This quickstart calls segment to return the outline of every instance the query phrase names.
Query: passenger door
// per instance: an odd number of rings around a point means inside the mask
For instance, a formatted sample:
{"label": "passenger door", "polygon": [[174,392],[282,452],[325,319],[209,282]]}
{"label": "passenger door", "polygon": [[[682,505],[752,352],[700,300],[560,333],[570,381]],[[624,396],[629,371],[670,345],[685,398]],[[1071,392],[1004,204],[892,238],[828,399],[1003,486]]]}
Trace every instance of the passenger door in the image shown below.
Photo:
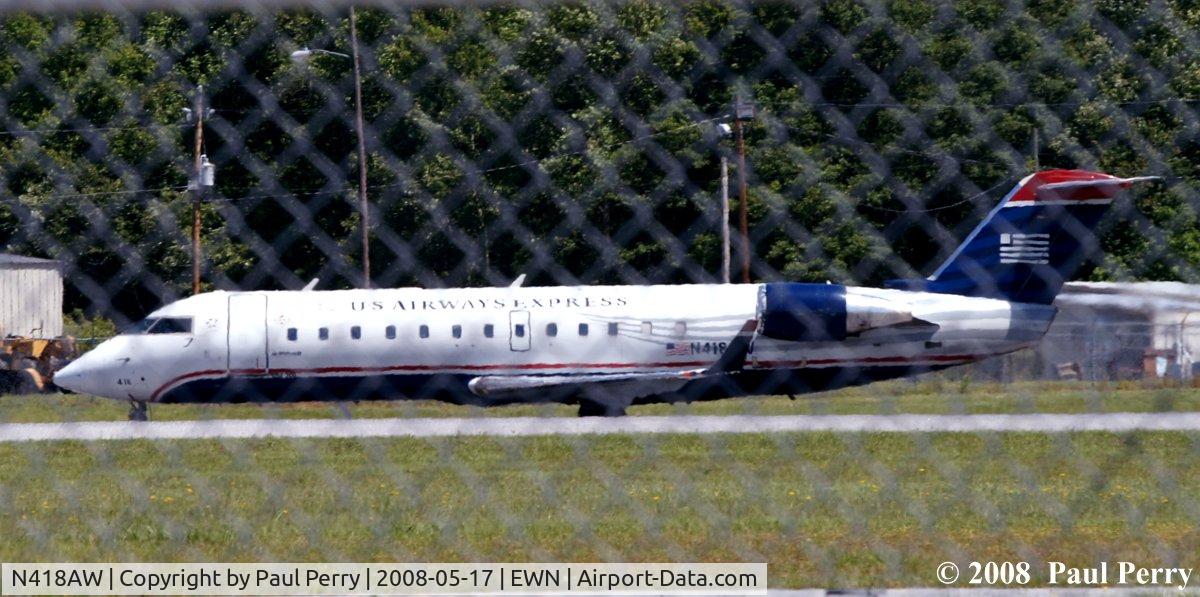
{"label": "passenger door", "polygon": [[530,316],[528,311],[510,311],[510,349],[513,351],[528,351],[531,347],[531,339]]}
{"label": "passenger door", "polygon": [[266,323],[267,325],[267,296],[263,294],[231,294],[228,299],[227,340],[227,348],[228,352],[227,369],[230,373],[264,372],[268,369]]}

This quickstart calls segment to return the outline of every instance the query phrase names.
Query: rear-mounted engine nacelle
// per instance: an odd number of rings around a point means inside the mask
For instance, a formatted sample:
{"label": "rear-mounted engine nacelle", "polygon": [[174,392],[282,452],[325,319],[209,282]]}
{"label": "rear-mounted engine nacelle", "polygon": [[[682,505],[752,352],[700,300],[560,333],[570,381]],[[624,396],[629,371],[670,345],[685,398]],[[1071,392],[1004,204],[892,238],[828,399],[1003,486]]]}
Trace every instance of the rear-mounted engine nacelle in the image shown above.
{"label": "rear-mounted engine nacelle", "polygon": [[855,293],[848,293],[845,286],[831,284],[769,283],[763,285],[760,291],[758,309],[759,335],[785,341],[838,341],[853,337],[870,330],[900,326],[914,321],[909,306],[879,298]]}

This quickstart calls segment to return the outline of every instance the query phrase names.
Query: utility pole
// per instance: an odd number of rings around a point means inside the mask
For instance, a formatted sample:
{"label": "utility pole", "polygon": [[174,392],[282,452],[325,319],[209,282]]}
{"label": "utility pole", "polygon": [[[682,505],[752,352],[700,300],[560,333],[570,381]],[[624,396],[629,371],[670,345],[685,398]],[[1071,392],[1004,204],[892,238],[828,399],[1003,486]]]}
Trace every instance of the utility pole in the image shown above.
{"label": "utility pole", "polygon": [[1033,129],[1032,141],[1033,147],[1034,169],[1035,172],[1040,171],[1039,144],[1039,136],[1038,129],[1035,125]]}
{"label": "utility pole", "polygon": [[193,115],[196,121],[194,137],[194,173],[192,214],[193,218],[192,227],[192,290],[194,295],[200,293],[201,269],[201,236],[200,232],[201,222],[201,216],[200,212],[203,189],[203,171],[204,167],[203,148],[203,131],[205,111],[203,92],[203,85],[199,85],[196,91]]}
{"label": "utility pole", "polygon": [[730,283],[730,247],[729,204],[728,158],[722,154],[720,161],[721,210],[722,265],[722,282],[726,284]]}
{"label": "utility pole", "polygon": [[741,236],[740,243],[742,262],[742,283],[751,283],[751,258],[748,228],[748,217],[747,204],[748,194],[745,159],[745,150],[742,120],[752,120],[754,116],[754,106],[748,102],[743,102],[739,95],[735,101],[734,112],[734,134],[735,132],[738,159],[739,195],[739,231]]}
{"label": "utility pole", "polygon": [[356,124],[358,140],[357,144],[359,168],[359,180],[358,191],[360,207],[360,223],[362,243],[363,288],[371,288],[371,280],[369,252],[370,229],[369,205],[367,193],[367,169],[362,101],[359,46],[358,46],[355,8],[350,6],[350,28],[355,94]]}

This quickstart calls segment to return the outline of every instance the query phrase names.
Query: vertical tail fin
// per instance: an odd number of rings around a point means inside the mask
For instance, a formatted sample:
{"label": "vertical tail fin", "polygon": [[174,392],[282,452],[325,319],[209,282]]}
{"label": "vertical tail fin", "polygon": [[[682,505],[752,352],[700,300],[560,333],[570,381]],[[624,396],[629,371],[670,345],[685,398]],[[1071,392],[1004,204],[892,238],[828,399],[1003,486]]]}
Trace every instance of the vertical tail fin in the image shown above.
{"label": "vertical tail fin", "polygon": [[1157,177],[1118,178],[1107,174],[1078,170],[1046,170],[1025,177],[976,228],[945,262],[927,280],[900,280],[889,282],[889,286],[943,293],[1004,299],[1016,302],[1050,304],[1064,283],[1084,261],[1099,251],[1093,229],[1117,193],[1137,182],[1151,180]]}

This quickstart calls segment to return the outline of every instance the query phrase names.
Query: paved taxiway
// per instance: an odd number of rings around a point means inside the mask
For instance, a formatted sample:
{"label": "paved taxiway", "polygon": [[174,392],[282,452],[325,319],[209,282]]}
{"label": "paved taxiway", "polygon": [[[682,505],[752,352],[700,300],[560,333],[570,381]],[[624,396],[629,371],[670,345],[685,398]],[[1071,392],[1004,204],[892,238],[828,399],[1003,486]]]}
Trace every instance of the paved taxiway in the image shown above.
{"label": "paved taxiway", "polygon": [[275,437],[313,438],[365,437],[521,436],[668,433],[822,432],[1049,432],[1053,433],[1087,431],[1122,432],[1141,430],[1162,431],[1200,431],[1200,413],[1108,413],[1094,414],[935,415],[655,416],[630,416],[618,418],[544,418],[538,417],[327,419],[289,420],[277,419],[126,422],[16,423],[0,424],[0,441],[179,439],[225,439]]}

